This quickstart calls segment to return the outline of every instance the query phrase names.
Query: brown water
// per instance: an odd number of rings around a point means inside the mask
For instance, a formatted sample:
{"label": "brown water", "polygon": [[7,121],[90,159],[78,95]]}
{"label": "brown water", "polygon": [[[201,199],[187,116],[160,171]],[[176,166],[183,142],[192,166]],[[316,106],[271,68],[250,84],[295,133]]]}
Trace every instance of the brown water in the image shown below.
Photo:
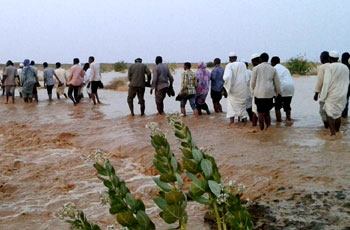
{"label": "brown water", "polygon": [[[157,116],[153,96],[146,92],[146,117],[127,117],[129,112],[126,102],[127,93],[104,90],[100,91],[101,100],[105,105],[94,106],[86,99],[75,108],[69,100],[55,101],[51,103],[46,101],[46,91],[40,90],[40,104],[25,105],[19,99],[15,105],[0,105],[0,230],[27,229],[69,229],[69,226],[56,218],[55,214],[65,202],[73,202],[88,215],[90,220],[103,226],[114,224],[114,218],[99,203],[99,193],[105,189],[96,177],[91,161],[85,159],[96,148],[106,151],[117,170],[119,176],[127,181],[132,191],[146,201],[148,211],[157,224],[159,230],[168,228],[157,216],[158,211],[150,200],[157,190],[150,177],[156,173],[152,166],[153,150],[149,142],[149,133],[145,126],[148,122],[159,122],[161,127],[167,132],[173,146],[178,146],[164,118]],[[330,191],[350,188],[350,131],[349,120],[345,121],[341,129],[342,136],[330,139],[328,131],[323,129],[318,112],[318,104],[312,100],[315,77],[296,78],[296,93],[292,104],[294,123],[273,124],[267,132],[252,132],[250,125],[229,127],[225,114],[204,115],[196,119],[191,115],[184,118],[199,146],[214,148],[213,155],[217,160],[220,170],[224,177],[244,183],[247,187],[246,196],[253,200],[262,197],[267,200],[287,196],[296,191]],[[203,222],[204,208],[191,203],[188,208],[190,217],[189,229],[209,229]],[[172,98],[165,98],[165,111],[170,113],[179,111],[179,103]],[[176,71],[175,90],[179,88],[180,71]],[[282,186],[288,188],[282,195],[276,191]],[[224,111],[227,102],[223,99]],[[135,100],[135,108],[138,112],[138,106]],[[208,97],[208,105],[212,106]]]}

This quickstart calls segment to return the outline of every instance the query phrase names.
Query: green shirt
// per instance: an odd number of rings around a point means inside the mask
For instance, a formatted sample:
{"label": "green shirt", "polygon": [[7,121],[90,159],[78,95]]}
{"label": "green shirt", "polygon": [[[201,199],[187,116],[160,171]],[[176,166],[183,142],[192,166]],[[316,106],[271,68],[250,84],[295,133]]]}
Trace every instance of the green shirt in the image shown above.
{"label": "green shirt", "polygon": [[183,94],[188,95],[192,95],[196,94],[197,81],[196,74],[190,70],[186,70],[182,75],[181,92]]}

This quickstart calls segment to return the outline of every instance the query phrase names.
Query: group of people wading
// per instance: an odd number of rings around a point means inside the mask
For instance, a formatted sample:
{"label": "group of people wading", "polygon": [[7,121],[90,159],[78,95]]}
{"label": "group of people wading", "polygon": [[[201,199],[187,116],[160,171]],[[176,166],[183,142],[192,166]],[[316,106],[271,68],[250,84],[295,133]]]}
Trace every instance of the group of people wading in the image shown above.
{"label": "group of people wading", "polygon": [[[248,61],[237,61],[237,55],[233,51],[229,55],[229,62],[223,69],[220,58],[215,58],[213,62],[214,68],[210,73],[204,62],[199,62],[195,73],[190,62],[184,63],[184,71],[181,76],[181,88],[175,99],[180,102],[181,113],[186,116],[185,106],[188,100],[195,116],[201,115],[203,109],[207,114],[211,114],[206,101],[209,90],[215,112],[219,114],[223,112],[220,102],[223,96],[227,98],[227,116],[230,120],[230,124],[237,122],[247,123],[248,119],[252,122],[253,127],[258,125],[262,131],[271,125],[270,111],[274,106],[277,123],[282,121],[281,108],[286,112],[286,121],[291,121],[291,103],[295,88],[292,76],[288,69],[280,63],[280,58],[276,56],[272,57],[269,64],[269,57],[268,53],[254,54],[251,57],[252,70],[249,69]],[[349,53],[344,53],[339,63],[339,53],[335,51],[323,51],[320,56],[321,64],[318,68],[318,77],[315,91],[314,100],[319,100],[321,117],[324,123],[325,128],[330,129],[331,135],[335,135],[339,131],[342,117],[346,118],[348,113],[348,102],[350,90],[349,81],[349,57]],[[95,59],[91,56],[84,66],[80,65],[78,57],[73,60],[73,65],[68,72],[61,67],[61,63],[56,63],[56,69],[51,69],[45,61],[43,65],[43,73],[44,83],[50,102],[52,98],[52,90],[55,85],[58,100],[62,95],[67,98],[64,87],[68,86],[68,96],[76,106],[83,96],[83,90],[86,85],[86,90],[93,103],[101,103],[97,92],[98,88],[103,88],[99,64],[95,63]],[[164,114],[164,100],[166,96],[175,96],[173,85],[174,79],[167,65],[163,64],[163,57],[157,56],[155,60],[155,66],[152,74],[147,65],[143,64],[141,58],[135,59],[135,63],[130,65],[128,71],[129,88],[127,99],[131,115],[134,116],[134,109],[133,100],[137,95],[142,117],[145,113],[145,104],[144,95],[146,86],[151,88],[150,94],[154,92],[157,110],[160,115]],[[26,103],[31,103],[33,99],[38,101],[37,87],[40,85],[38,79],[38,72],[34,62],[27,59],[17,69],[12,62],[8,61],[2,77],[3,96],[6,92],[6,104],[11,96],[14,104],[14,94],[16,85],[19,86],[20,95]]]}

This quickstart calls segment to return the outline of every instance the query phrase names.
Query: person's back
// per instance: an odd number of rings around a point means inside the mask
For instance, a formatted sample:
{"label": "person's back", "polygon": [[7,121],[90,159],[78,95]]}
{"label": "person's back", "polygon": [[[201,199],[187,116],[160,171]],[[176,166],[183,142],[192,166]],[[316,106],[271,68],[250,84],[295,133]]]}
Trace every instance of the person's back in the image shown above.
{"label": "person's back", "polygon": [[74,86],[80,86],[82,84],[84,75],[83,71],[83,67],[80,64],[76,64],[72,66],[70,70],[69,80],[69,84],[73,85]]}
{"label": "person's back", "polygon": [[210,77],[211,83],[211,90],[218,92],[221,92],[224,82],[223,78],[224,72],[224,68],[223,68],[220,66],[216,66],[211,73],[211,79]]}
{"label": "person's back", "polygon": [[7,86],[15,86],[16,84],[17,68],[12,65],[6,67],[4,72],[3,75],[6,75],[6,80],[5,78],[4,85]]}
{"label": "person's back", "polygon": [[55,72],[58,78],[62,83],[66,84],[67,80],[67,71],[64,69],[60,67],[61,68],[56,69]]}
{"label": "person's back", "polygon": [[185,71],[184,71],[182,75],[181,88],[181,93],[188,96],[189,95],[194,95],[196,94],[197,80],[196,74],[191,70],[189,69]]}
{"label": "person's back", "polygon": [[254,91],[253,90],[254,97],[261,98],[271,98],[275,96],[279,93],[279,85],[277,71],[271,65],[266,62],[263,62],[253,69],[251,84]]}
{"label": "person's back", "polygon": [[276,69],[280,81],[280,85],[282,96],[283,97],[287,97],[294,96],[294,92],[295,88],[294,86],[294,82],[291,75],[290,71],[284,66],[280,64],[276,64],[274,68]]}
{"label": "person's back", "polygon": [[55,84],[54,75],[55,72],[53,68],[52,68],[46,67],[48,68],[45,68],[43,73],[44,77],[44,80],[47,86],[53,86]]}
{"label": "person's back", "polygon": [[[337,62],[329,64],[325,71],[324,86],[322,89],[321,94],[321,99],[319,99],[323,101],[330,100],[338,100],[345,105],[346,101],[346,97],[348,88],[349,80],[349,69],[344,64]],[[325,92],[322,91],[325,90]]]}
{"label": "person's back", "polygon": [[27,66],[29,67],[25,67],[22,72],[22,85],[26,84],[27,83],[36,83],[36,72],[38,71],[31,66]]}
{"label": "person's back", "polygon": [[173,82],[173,78],[168,68],[165,64],[161,63],[160,63],[156,65],[153,76],[154,76],[153,86],[156,90],[160,90],[168,87],[169,85],[169,81],[172,82]]}
{"label": "person's back", "polygon": [[101,81],[100,64],[93,62],[91,63],[90,64],[90,81]]}
{"label": "person's back", "polygon": [[326,63],[319,65],[317,68],[317,81],[315,91],[317,93],[321,93],[322,88],[323,84],[324,77],[325,71],[328,66],[331,63]]}
{"label": "person's back", "polygon": [[146,80],[145,76],[146,74],[149,76],[151,74],[148,68],[145,64],[141,63],[134,63],[129,67],[128,74],[129,82],[129,87],[138,87],[145,88],[145,84]]}

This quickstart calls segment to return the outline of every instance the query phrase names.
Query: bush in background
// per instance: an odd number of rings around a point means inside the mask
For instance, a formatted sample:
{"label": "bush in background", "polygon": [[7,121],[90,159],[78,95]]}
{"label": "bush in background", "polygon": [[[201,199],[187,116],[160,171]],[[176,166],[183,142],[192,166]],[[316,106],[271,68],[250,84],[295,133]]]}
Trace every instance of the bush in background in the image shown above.
{"label": "bush in background", "polygon": [[291,73],[291,74],[306,75],[310,74],[311,70],[313,69],[314,65],[305,58],[305,56],[296,56],[298,57],[289,58],[291,59],[287,60],[285,64]]}
{"label": "bush in background", "polygon": [[113,64],[113,67],[114,71],[119,72],[126,72],[124,71],[128,68],[128,64],[123,61],[119,61],[121,62],[117,62]]}
{"label": "bush in background", "polygon": [[211,68],[215,66],[213,62],[209,61],[211,62],[207,62],[206,64],[208,68]]}

